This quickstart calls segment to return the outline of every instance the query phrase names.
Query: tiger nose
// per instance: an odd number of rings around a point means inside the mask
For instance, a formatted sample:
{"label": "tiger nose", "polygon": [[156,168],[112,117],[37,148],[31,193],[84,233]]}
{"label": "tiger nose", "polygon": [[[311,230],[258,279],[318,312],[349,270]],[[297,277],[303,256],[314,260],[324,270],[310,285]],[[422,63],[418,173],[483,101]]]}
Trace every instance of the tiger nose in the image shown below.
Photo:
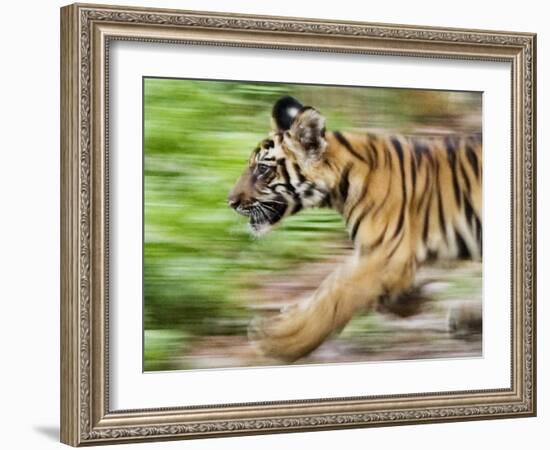
{"label": "tiger nose", "polygon": [[233,192],[229,194],[228,199],[228,204],[231,208],[235,209],[239,207],[243,201],[242,194],[237,194]]}

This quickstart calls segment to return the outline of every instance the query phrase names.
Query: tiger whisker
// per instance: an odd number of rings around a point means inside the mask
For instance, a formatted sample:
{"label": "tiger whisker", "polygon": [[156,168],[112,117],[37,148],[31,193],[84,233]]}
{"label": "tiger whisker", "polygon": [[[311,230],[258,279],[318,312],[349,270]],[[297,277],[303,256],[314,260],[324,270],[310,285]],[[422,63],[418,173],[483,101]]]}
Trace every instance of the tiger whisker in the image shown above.
{"label": "tiger whisker", "polygon": [[263,207],[261,208],[264,208],[268,210],[272,211],[276,213],[277,212],[275,208],[271,206],[265,204],[261,206]]}

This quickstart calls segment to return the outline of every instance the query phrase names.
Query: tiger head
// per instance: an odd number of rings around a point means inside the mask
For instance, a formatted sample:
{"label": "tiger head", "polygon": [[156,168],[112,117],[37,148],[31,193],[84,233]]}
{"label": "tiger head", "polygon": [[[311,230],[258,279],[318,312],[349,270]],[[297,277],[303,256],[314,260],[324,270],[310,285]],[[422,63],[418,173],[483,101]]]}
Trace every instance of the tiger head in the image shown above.
{"label": "tiger head", "polygon": [[248,217],[252,232],[257,235],[264,234],[285,217],[295,214],[304,208],[320,206],[327,202],[329,189],[327,184],[320,175],[320,170],[327,145],[325,137],[325,119],[315,108],[304,106],[293,97],[287,96],[276,101],[272,111],[272,130],[268,138],[264,140],[253,150],[245,170],[232,189],[228,197],[228,204],[237,212]]}

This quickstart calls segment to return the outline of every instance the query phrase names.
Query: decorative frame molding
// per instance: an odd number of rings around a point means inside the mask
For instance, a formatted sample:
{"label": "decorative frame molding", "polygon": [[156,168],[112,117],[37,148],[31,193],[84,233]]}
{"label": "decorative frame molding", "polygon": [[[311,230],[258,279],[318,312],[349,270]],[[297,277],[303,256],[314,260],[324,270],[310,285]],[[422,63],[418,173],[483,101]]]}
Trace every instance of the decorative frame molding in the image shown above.
{"label": "decorative frame molding", "polygon": [[[61,402],[61,441],[74,446],[135,441],[300,431],[463,420],[532,416],[536,414],[536,211],[535,120],[536,38],[534,34],[334,21],[76,4],[61,8]],[[128,40],[266,48],[441,58],[506,61],[512,65],[512,383],[510,389],[279,402],[131,411],[110,411],[108,394],[108,239],[108,119],[107,100],[109,43],[113,40]]]}

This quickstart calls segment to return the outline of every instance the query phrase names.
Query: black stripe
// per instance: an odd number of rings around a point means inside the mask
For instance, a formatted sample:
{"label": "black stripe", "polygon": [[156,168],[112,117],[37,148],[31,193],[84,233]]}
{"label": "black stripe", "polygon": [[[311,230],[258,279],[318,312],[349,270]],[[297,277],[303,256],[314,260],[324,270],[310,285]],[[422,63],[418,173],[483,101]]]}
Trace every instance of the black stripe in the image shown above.
{"label": "black stripe", "polygon": [[[285,161],[286,160],[282,159],[277,161],[278,164],[281,169],[281,172],[285,182],[283,185],[286,189],[293,197],[294,205],[292,210],[292,214],[299,212],[303,207],[301,200],[295,188],[291,183],[290,176],[286,167]],[[274,188],[281,185],[281,183],[271,187]]]}
{"label": "black stripe", "polygon": [[296,196],[294,196],[295,205],[294,206],[292,212],[292,214],[295,214],[301,210],[303,206],[302,205],[300,198]]}
{"label": "black stripe", "polygon": [[334,170],[334,168],[330,160],[325,158],[324,157],[323,162],[330,170]]}
{"label": "black stripe", "polygon": [[393,240],[403,228],[404,218],[404,211],[405,209],[403,205],[405,204],[403,202],[403,204],[400,211],[398,222],[396,228],[392,237]]}
{"label": "black stripe", "polygon": [[374,168],[374,161],[373,156],[368,145],[365,145],[365,154],[367,161],[368,165],[372,168]]}
{"label": "black stripe", "polygon": [[430,193],[427,206],[426,208],[424,221],[423,234],[423,241],[426,245],[427,243],[428,237],[430,212],[431,208],[432,200],[432,193]]}
{"label": "black stripe", "polygon": [[455,237],[458,249],[458,258],[465,259],[471,259],[472,256],[464,240],[464,239],[460,233],[456,228],[455,231]]}
{"label": "black stripe", "polygon": [[286,188],[284,189],[293,195],[295,195],[295,190],[293,186],[287,183],[277,183],[270,186],[273,190],[276,190],[276,188],[281,187]]}
{"label": "black stripe", "polygon": [[393,164],[390,152],[389,151],[386,147],[384,147],[385,159],[385,167],[390,166],[390,174],[393,167]]}
{"label": "black stripe", "polygon": [[402,279],[407,271],[411,271],[413,259],[410,259],[405,265],[404,263],[400,276]]}
{"label": "black stripe", "polygon": [[447,152],[451,151],[455,151],[456,145],[456,141],[453,135],[447,135],[444,137],[444,141]]}
{"label": "black stripe", "polygon": [[478,237],[479,252],[481,257],[483,256],[483,248],[482,237],[482,233],[481,229],[480,229]]}
{"label": "black stripe", "polygon": [[469,199],[465,197],[465,206],[464,211],[465,209],[466,220],[470,228],[474,225],[472,220],[475,215],[474,211]]}
{"label": "black stripe", "polygon": [[405,176],[404,163],[404,159],[403,150],[399,141],[395,138],[391,138],[391,141],[398,156],[400,167],[402,186],[402,201],[399,216],[398,222],[394,233],[392,239],[396,237],[401,230],[403,226],[405,209],[407,198],[406,181]]}
{"label": "black stripe", "polygon": [[477,178],[479,179],[479,172],[477,156],[472,148],[468,143],[466,146],[466,154],[469,162]]}
{"label": "black stripe", "polygon": [[480,221],[476,214],[475,216],[476,232],[476,239],[478,243],[480,250],[480,254],[482,251],[482,226]]}
{"label": "black stripe", "polygon": [[469,199],[465,197],[465,214],[467,223],[472,232],[475,226],[476,240],[479,246],[480,252],[482,251],[482,227],[481,222],[478,216],[474,210],[471,204]]}
{"label": "black stripe", "polygon": [[431,167],[435,167],[435,161],[434,156],[432,152],[427,152],[426,155],[427,158],[431,166]]}
{"label": "black stripe", "polygon": [[458,162],[459,160],[459,168],[461,172],[462,177],[465,183],[468,195],[470,196],[471,194],[471,186],[470,181],[465,170],[461,161],[459,157]]}
{"label": "black stripe", "polygon": [[326,193],[323,198],[320,204],[320,207],[325,207],[330,208],[332,207],[332,203],[331,198],[329,193]]}
{"label": "black stripe", "polygon": [[426,171],[425,180],[426,178],[425,184],[420,197],[418,204],[418,208],[420,209],[424,203],[424,201],[428,192],[428,188],[430,184],[431,179],[430,177],[430,173],[427,169]]}
{"label": "black stripe", "polygon": [[376,249],[383,241],[388,227],[387,223],[384,229],[380,234],[378,238],[371,244],[369,244],[361,245],[360,250],[360,256],[364,256],[370,253]]}
{"label": "black stripe", "polygon": [[349,188],[349,175],[352,165],[353,164],[347,164],[344,168],[342,172],[339,184],[339,189],[340,197],[342,201],[342,204],[345,204],[347,199]]}
{"label": "black stripe", "polygon": [[379,236],[373,243],[366,246],[369,252],[375,249],[383,242],[386,233],[387,231],[388,225],[387,223],[384,229],[380,234]]}
{"label": "black stripe", "polygon": [[388,178],[388,183],[386,193],[384,199],[380,202],[378,206],[373,213],[373,219],[381,211],[387,200],[391,192],[392,184],[392,180],[393,164],[391,151],[387,145],[384,145],[382,148],[384,153],[385,163],[386,168],[389,164]]}
{"label": "black stripe", "polygon": [[[400,141],[396,138],[391,138],[391,142],[394,147],[395,150],[399,160],[400,166],[400,171],[402,176],[402,180],[405,181],[405,176],[404,157],[404,153],[403,148]],[[405,191],[405,186],[403,188]]]}
{"label": "black stripe", "polygon": [[285,189],[288,194],[292,195],[292,197],[295,203],[293,209],[293,213],[297,212],[302,209],[302,203],[300,198],[298,194],[295,190],[293,186],[287,183],[278,183],[273,185],[272,184],[271,189],[272,189],[279,194],[281,194],[281,192],[277,191],[276,188],[281,187]]}
{"label": "black stripe", "polygon": [[445,223],[444,211],[442,203],[441,190],[440,180],[439,173],[440,168],[439,167],[439,163],[436,164],[437,173],[437,177],[438,183],[436,191],[437,191],[438,207],[438,211],[440,228],[446,243],[447,241],[448,243]]}
{"label": "black stripe", "polygon": [[453,188],[456,202],[459,207],[461,206],[460,189],[458,184],[458,180],[456,170],[456,147],[454,141],[451,137],[446,137],[445,141],[447,153],[447,157],[451,171],[452,176]]}
{"label": "black stripe", "polygon": [[438,189],[438,210],[440,226],[441,231],[446,242],[447,242],[447,236],[445,223],[444,212],[442,202],[441,194]]}
{"label": "black stripe", "polygon": [[358,231],[359,227],[361,223],[368,214],[374,205],[374,203],[371,203],[363,210],[356,220],[352,228],[351,237],[352,241],[355,240],[355,237]]}
{"label": "black stripe", "polygon": [[367,151],[370,152],[372,159],[373,164],[372,167],[374,169],[378,167],[378,152],[373,142],[374,137],[370,135],[367,132],[366,137],[366,143]]}
{"label": "black stripe", "polygon": [[293,163],[293,167],[295,172],[296,172],[297,177],[300,184],[304,183],[306,180],[300,169],[300,168],[297,163]]}
{"label": "black stripe", "polygon": [[[259,206],[259,209],[263,211],[265,215],[270,217],[270,222],[275,223],[279,221],[284,215],[288,207],[288,205],[285,200],[283,196],[279,194],[274,201],[267,201]],[[269,213],[266,213],[264,207],[269,207]]]}
{"label": "black stripe", "polygon": [[290,176],[286,167],[286,165],[287,164],[278,162],[278,163],[281,168],[281,172],[285,182],[285,185],[287,185],[291,187],[292,191],[294,191],[294,188],[290,180]]}
{"label": "black stripe", "polygon": [[357,207],[365,198],[367,194],[370,180],[370,177],[368,180],[363,183],[362,191],[361,192],[357,200],[348,212],[346,222],[352,217],[354,212]]}
{"label": "black stripe", "polygon": [[419,160],[420,161],[422,160],[423,156],[429,153],[429,148],[426,144],[422,142],[414,141],[413,146],[414,153],[415,153]]}
{"label": "black stripe", "polygon": [[332,132],[340,144],[344,146],[350,153],[358,159],[366,163],[367,162],[365,158],[354,150],[350,143],[339,131]]}
{"label": "black stripe", "polygon": [[366,215],[366,210],[362,212],[356,220],[352,228],[351,237],[352,241],[354,241],[356,235],[359,227],[362,221]]}
{"label": "black stripe", "polygon": [[384,199],[381,201],[376,209],[373,213],[373,219],[377,215],[385,204],[390,194],[391,190],[391,175],[389,176],[388,185]]}
{"label": "black stripe", "polygon": [[413,153],[410,153],[411,163],[412,186],[412,192],[415,193],[416,189],[416,179],[417,175],[416,170],[416,159]]}
{"label": "black stripe", "polygon": [[404,237],[405,233],[402,233],[399,239],[390,253],[387,258],[388,260],[391,259],[391,258],[397,250],[401,243]]}

